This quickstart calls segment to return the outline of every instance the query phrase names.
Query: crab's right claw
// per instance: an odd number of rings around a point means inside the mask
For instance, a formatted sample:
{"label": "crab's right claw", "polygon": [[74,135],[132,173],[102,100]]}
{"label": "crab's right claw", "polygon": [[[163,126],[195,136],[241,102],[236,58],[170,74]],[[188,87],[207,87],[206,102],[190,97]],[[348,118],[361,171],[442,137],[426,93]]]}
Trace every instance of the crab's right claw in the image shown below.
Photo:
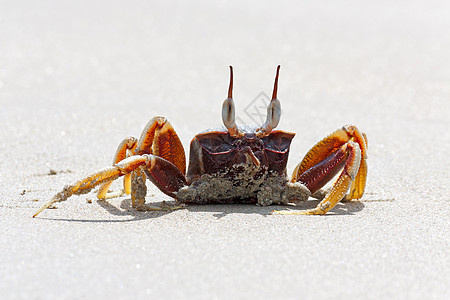
{"label": "crab's right claw", "polygon": [[364,192],[367,174],[367,136],[359,131],[356,126],[351,125],[347,125],[342,128],[335,131],[316,144],[306,155],[302,161],[295,169],[292,178],[291,182],[302,182],[312,193],[316,193],[328,182],[343,169],[330,191],[326,193],[325,198],[319,203],[315,209],[297,212],[281,211],[275,211],[276,214],[324,214],[331,210],[337,203],[343,199],[349,200],[361,198]]}
{"label": "crab's right claw", "polygon": [[144,155],[146,158],[146,166],[144,170],[149,180],[164,193],[171,197],[176,198],[175,193],[179,191],[183,187],[187,185],[186,179],[184,175],[173,163],[158,156],[152,155]]}
{"label": "crab's right claw", "polygon": [[[138,141],[132,137],[125,138],[118,148],[114,157],[113,165],[134,154],[139,155],[152,154],[160,157],[172,163],[184,174],[186,169],[186,160],[183,146],[177,134],[171,124],[165,117],[160,116],[156,116],[148,122],[143,131]],[[100,186],[97,195],[98,199],[108,199],[131,193],[131,174],[126,174],[123,179],[124,189],[116,192],[107,192],[113,181],[113,180],[106,182]],[[141,202],[145,202],[144,199],[134,199],[134,194],[132,194],[133,201]]]}
{"label": "crab's right claw", "polygon": [[183,175],[186,171],[186,161],[184,149],[178,136],[171,124],[165,117],[157,116],[148,122],[148,123],[142,133],[137,145],[135,152],[138,155],[151,154],[162,158],[170,162],[180,170]]}
{"label": "crab's right claw", "polygon": [[[323,165],[319,164],[318,167],[321,171],[328,170],[330,175],[331,175],[341,168],[342,163],[345,163],[343,169],[335,183],[322,201],[318,204],[316,208],[303,211],[294,212],[290,211],[274,211],[275,214],[306,215],[321,215],[325,214],[337,205],[338,202],[342,200],[349,190],[357,175],[360,168],[361,156],[361,151],[359,145],[352,141],[350,141],[341,147],[334,155],[330,156],[330,159],[325,160]],[[314,170],[312,176],[317,178],[321,172],[317,172],[313,169]],[[305,172],[305,176],[301,176],[300,178],[306,178],[309,174]]]}

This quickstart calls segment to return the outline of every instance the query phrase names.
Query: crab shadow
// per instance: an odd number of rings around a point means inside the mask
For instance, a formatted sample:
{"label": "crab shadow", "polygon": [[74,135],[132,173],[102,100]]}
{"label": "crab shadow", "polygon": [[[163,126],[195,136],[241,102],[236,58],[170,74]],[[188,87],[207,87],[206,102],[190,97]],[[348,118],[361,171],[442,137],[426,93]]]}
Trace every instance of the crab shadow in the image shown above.
{"label": "crab shadow", "polygon": [[[282,210],[299,211],[315,208],[320,201],[318,200],[308,200],[310,201],[301,202],[295,205],[276,205],[263,207],[252,204],[217,204],[195,205],[187,205],[181,209],[185,210],[194,213],[198,212],[213,213],[213,216],[219,219],[232,214],[258,214],[265,217],[270,216],[274,210],[284,211]],[[105,200],[97,200],[96,203],[113,216],[124,217],[131,217],[133,218],[111,220],[99,219],[80,219],[42,218],[49,220],[73,222],[102,223],[116,223],[137,221],[162,217],[169,214],[176,212],[180,209],[156,211],[143,211],[132,208],[131,198],[121,200],[119,207]],[[364,209],[364,203],[357,201],[340,202],[328,213],[324,216],[351,215]],[[147,203],[154,207],[161,207],[175,205],[174,201],[167,202],[163,201]]]}
{"label": "crab shadow", "polygon": [[[264,216],[273,216],[272,212],[275,210],[282,211],[291,211],[295,212],[315,208],[320,201],[318,200],[308,200],[310,201],[301,202],[296,204],[267,206],[263,207],[252,204],[221,204],[199,205],[189,205],[184,208],[191,212],[205,212],[214,213],[215,218],[221,218],[233,214],[258,214]],[[324,216],[349,215],[354,215],[354,213],[361,211],[365,206],[362,202],[356,201],[349,202],[343,202],[339,203],[328,213]]]}

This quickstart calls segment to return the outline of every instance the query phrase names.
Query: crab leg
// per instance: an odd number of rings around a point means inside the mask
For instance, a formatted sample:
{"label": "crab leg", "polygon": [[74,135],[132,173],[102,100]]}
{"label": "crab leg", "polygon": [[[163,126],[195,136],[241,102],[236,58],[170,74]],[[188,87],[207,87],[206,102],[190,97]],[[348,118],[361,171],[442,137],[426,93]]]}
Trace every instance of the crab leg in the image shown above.
{"label": "crab leg", "polygon": [[[114,180],[107,181],[100,186],[97,195],[97,199],[108,199],[112,198],[119,197],[125,193],[130,195],[131,187],[131,174],[125,174],[123,181],[124,189],[120,191],[108,193],[108,190]],[[133,137],[127,137],[120,143],[116,152],[113,159],[113,166],[132,154],[137,146],[137,139]]]}
{"label": "crab leg", "polygon": [[57,193],[53,198],[42,206],[33,216],[34,217],[53,204],[57,202],[61,202],[67,200],[70,196],[75,195],[85,194],[92,190],[95,186],[115,180],[119,177],[127,174],[138,168],[146,163],[146,157],[142,156],[131,156],[115,165],[101,170],[91,174],[72,185],[66,185],[61,192]]}
{"label": "crab leg", "polygon": [[[186,162],[184,150],[181,142],[171,124],[164,117],[156,116],[148,122],[141,135],[139,141],[131,137],[124,139],[118,148],[114,157],[113,165],[127,157],[134,154],[138,155],[151,154],[159,156],[172,163],[184,174],[186,167]],[[97,196],[98,199],[107,199],[121,196],[125,193],[130,194],[132,190],[132,185],[136,185],[140,192],[134,192],[131,194],[133,206],[137,207],[145,203],[145,178],[138,179],[145,175],[141,172],[138,174],[126,174],[124,177],[124,190],[122,191],[108,193],[108,190],[113,180],[106,182],[100,186]],[[132,175],[133,181],[136,184],[132,184]]]}
{"label": "crab leg", "polygon": [[349,189],[352,183],[357,175],[360,164],[361,158],[361,151],[358,144],[351,141],[347,144],[349,151],[349,156],[344,167],[344,168],[333,187],[324,199],[319,203],[315,209],[308,210],[300,212],[301,214],[312,215],[325,214],[330,210],[345,196]]}
{"label": "crab leg", "polygon": [[[170,123],[163,117],[157,116],[148,122],[140,138],[135,151],[137,155],[145,155],[151,162],[158,162],[155,166],[163,165],[170,164],[168,174],[176,174],[175,179],[180,173],[184,181],[184,176],[186,168],[186,160],[183,146],[178,136]],[[144,209],[146,191],[147,191],[145,184],[146,175],[142,170],[133,171],[131,182],[131,198],[133,207],[139,209]],[[170,196],[174,197],[164,184],[158,186],[158,176],[148,177],[157,187]],[[154,166],[148,166],[147,171],[152,170]],[[153,173],[146,172],[148,176]],[[160,163],[160,159],[165,162]],[[177,170],[172,170],[172,167]]]}
{"label": "crab leg", "polygon": [[132,205],[135,208],[139,210],[165,210],[169,209],[171,210],[180,208],[184,206],[167,207],[161,208],[157,208],[145,205],[145,197],[147,190],[145,183],[145,179],[147,178],[159,188],[163,192],[171,197],[176,198],[174,193],[187,184],[184,174],[172,163],[158,156],[147,154],[142,155],[145,160],[145,166],[132,172],[132,179],[131,181],[133,186],[131,195]]}
{"label": "crab leg", "polygon": [[[333,186],[322,201],[318,204],[316,208],[304,211],[295,212],[289,211],[273,211],[277,214],[302,215],[321,215],[326,213],[334,207],[345,196],[358,173],[360,167],[361,157],[361,150],[358,144],[352,141],[350,141],[344,145],[334,154],[330,158],[318,165],[314,173],[318,174],[323,172],[317,172],[319,169],[328,175],[323,176],[319,175],[317,177],[312,176],[310,181],[305,183],[305,185],[313,190],[320,188],[322,184],[326,183],[325,178],[330,176],[342,167],[342,162],[345,162],[343,170]],[[299,179],[306,179],[303,177]]]}
{"label": "crab leg", "polygon": [[186,170],[186,161],[184,149],[178,136],[169,121],[163,117],[157,116],[148,122],[138,142],[135,152],[137,155],[148,154],[156,155],[172,163],[184,174]]}
{"label": "crab leg", "polygon": [[[316,144],[305,156],[300,164],[294,170],[291,182],[298,182],[301,175],[328,158],[333,153],[349,141],[353,141],[358,144],[361,152],[361,160],[360,167],[350,190],[350,194],[345,199],[358,199],[362,197],[364,192],[367,174],[367,136],[359,131],[356,126],[350,125],[345,125],[345,126],[335,131]],[[337,172],[330,176],[333,177]]]}

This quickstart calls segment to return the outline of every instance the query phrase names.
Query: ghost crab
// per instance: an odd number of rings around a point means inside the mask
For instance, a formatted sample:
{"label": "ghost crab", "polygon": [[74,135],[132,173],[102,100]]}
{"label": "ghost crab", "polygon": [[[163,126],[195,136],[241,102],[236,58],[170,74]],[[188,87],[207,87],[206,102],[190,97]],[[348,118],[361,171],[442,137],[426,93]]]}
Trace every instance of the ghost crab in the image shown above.
{"label": "ghost crab", "polygon": [[[175,209],[182,206],[160,208],[150,207],[145,204],[146,188],[145,183],[146,177],[164,193],[177,200],[179,204],[232,203],[255,203],[262,206],[273,204],[284,204],[304,200],[311,196],[322,200],[316,208],[297,212],[287,211],[276,211],[281,214],[325,214],[343,199],[349,200],[361,198],[364,192],[367,173],[367,137],[352,125],[347,125],[333,132],[312,147],[295,169],[290,180],[286,175],[286,168],[290,145],[295,134],[275,129],[279,123],[281,112],[280,101],[276,98],[280,65],[277,69],[272,98],[267,109],[267,117],[265,123],[260,126],[247,125],[239,127],[235,122],[235,109],[232,97],[233,81],[233,70],[230,65],[230,81],[227,98],[222,105],[222,117],[225,127],[200,133],[195,136],[190,145],[189,167],[186,174],[186,160],[183,147],[171,124],[163,117],[153,117],[144,129],[139,140],[132,137],[125,138],[117,149],[112,166],[91,174],[72,185],[68,185],[35,213],[34,217],[54,203],[67,200],[70,196],[88,193],[96,186],[100,185],[97,195],[98,199],[107,199],[131,193],[132,207],[141,210],[154,210]],[[108,189],[113,181],[124,175],[124,190],[119,192],[109,192]],[[340,175],[329,191],[324,191],[320,189],[341,171]]]}

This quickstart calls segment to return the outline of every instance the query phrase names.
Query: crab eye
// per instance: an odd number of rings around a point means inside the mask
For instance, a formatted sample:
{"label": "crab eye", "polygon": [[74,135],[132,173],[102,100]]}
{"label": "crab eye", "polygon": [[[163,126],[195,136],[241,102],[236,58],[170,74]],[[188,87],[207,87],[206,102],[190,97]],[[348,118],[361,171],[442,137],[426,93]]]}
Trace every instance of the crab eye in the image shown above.
{"label": "crab eye", "polygon": [[270,125],[271,128],[275,128],[277,127],[281,117],[281,105],[279,100],[275,98],[276,99],[272,99],[267,108],[267,118],[266,123]]}
{"label": "crab eye", "polygon": [[229,128],[233,128],[236,126],[235,121],[235,109],[233,100],[231,98],[227,98],[224,102],[222,108],[222,116],[223,122],[226,128],[231,129]]}
{"label": "crab eye", "polygon": [[231,65],[230,67],[230,80],[228,92],[228,97],[224,102],[222,108],[222,116],[223,122],[224,124],[231,136],[236,137],[240,136],[237,126],[235,122],[235,109],[234,102],[232,98],[233,80],[233,70]]}
{"label": "crab eye", "polygon": [[280,120],[281,114],[281,106],[280,102],[277,98],[278,82],[280,66],[280,64],[277,68],[277,70],[274,85],[272,98],[267,108],[267,115],[265,123],[259,128],[259,130],[262,134],[262,136],[268,135],[273,129],[277,127]]}

